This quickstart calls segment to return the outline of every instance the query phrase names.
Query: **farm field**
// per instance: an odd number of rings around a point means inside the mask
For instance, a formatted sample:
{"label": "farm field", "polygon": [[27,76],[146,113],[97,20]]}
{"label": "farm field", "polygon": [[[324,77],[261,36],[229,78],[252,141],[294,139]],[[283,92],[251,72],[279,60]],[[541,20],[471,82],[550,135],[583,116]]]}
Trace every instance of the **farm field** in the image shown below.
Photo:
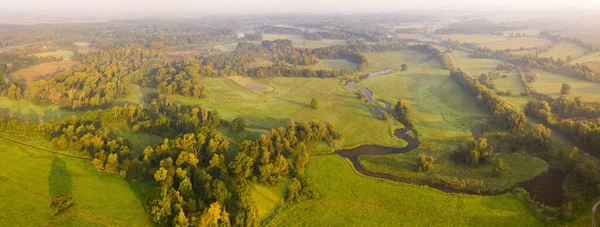
{"label": "farm field", "polygon": [[367,59],[369,63],[367,70],[359,73],[361,75],[366,73],[382,71],[388,69],[400,70],[402,64],[406,63],[409,67],[409,71],[411,67],[426,62],[427,56],[418,52],[414,51],[406,50],[407,51],[391,52],[367,53],[362,53]]}
{"label": "farm field", "polygon": [[595,53],[588,54],[572,60],[572,61],[569,62],[572,64],[580,63],[582,64],[590,62],[595,62],[600,63],[600,52],[593,52]]}
{"label": "farm field", "polygon": [[[119,177],[102,173],[94,169],[89,160],[64,156],[50,153],[25,146],[0,138],[0,164],[4,167],[0,175],[0,193],[7,196],[0,197],[0,222],[7,226],[101,226],[105,225],[116,226],[153,226],[150,217],[144,209],[145,201],[153,187],[151,183],[141,182],[128,182]],[[72,195],[75,206],[70,208],[67,212],[57,217],[50,216],[50,207],[52,194],[57,192],[64,192]],[[20,137],[16,140],[31,141],[31,137]]]}
{"label": "farm field", "polygon": [[73,55],[73,52],[69,50],[59,50],[57,51],[49,52],[34,54],[36,56],[50,56],[63,57],[63,60],[58,62],[49,62],[36,65],[27,68],[21,69],[10,74],[10,78],[14,80],[20,81],[31,82],[44,76],[56,72],[56,70],[63,68],[68,68],[72,66],[77,64],[78,62],[70,60]]}
{"label": "farm field", "polygon": [[400,39],[418,40],[419,41],[433,43],[439,43],[440,41],[440,40],[429,37],[419,34],[396,34],[396,37]]}
{"label": "farm field", "polygon": [[307,167],[307,177],[312,182],[313,188],[321,195],[320,199],[312,200],[295,205],[285,210],[271,221],[268,226],[332,226],[342,225],[363,226],[367,225],[394,226],[400,223],[410,226],[436,226],[440,225],[463,226],[539,226],[543,225],[533,215],[521,198],[511,194],[506,194],[498,196],[477,196],[450,194],[433,189],[362,176],[354,172],[348,161],[341,157],[334,155],[313,157]]}
{"label": "farm field", "polygon": [[309,66],[305,67],[309,67],[314,70],[320,70],[341,69],[354,69],[358,66],[357,65],[345,59],[319,59],[319,63]]}
{"label": "farm field", "polygon": [[450,40],[469,43],[482,44],[498,42],[502,41],[507,40],[507,37],[493,35],[489,34],[490,35],[470,34],[456,34],[452,35],[442,35],[436,36],[441,39],[446,40],[450,39]]}
{"label": "farm field", "polygon": [[481,46],[489,48],[493,50],[504,50],[508,49],[513,50],[517,50],[521,48],[526,48],[524,49],[546,46],[552,44],[549,40],[541,38],[529,37],[519,37],[497,42],[488,43]]}
{"label": "farm field", "polygon": [[[191,104],[197,104],[210,109],[217,109],[223,118],[229,121],[239,116],[243,116],[247,124],[246,131],[234,134],[227,130],[221,131],[227,136],[231,137],[233,141],[239,143],[246,139],[253,140],[268,130],[286,125],[292,120],[305,122],[309,121],[332,122],[334,126],[345,135],[340,142],[339,147],[352,147],[360,145],[371,144],[394,147],[406,147],[406,142],[393,136],[390,126],[394,129],[400,127],[392,122],[387,122],[377,119],[373,114],[371,106],[359,100],[353,92],[343,87],[338,79],[300,78],[277,77],[270,80],[268,85],[274,88],[273,92],[268,95],[244,88],[228,78],[205,78],[204,81],[209,90],[207,99],[203,99],[175,96],[176,103]],[[313,96],[319,99],[319,108],[315,110],[311,109],[309,104]]]}
{"label": "farm field", "polygon": [[292,41],[292,45],[297,48],[317,48],[338,45],[343,45],[347,42],[344,40],[334,40],[330,39],[314,40],[307,40],[301,35],[276,34],[263,34],[263,40],[268,40],[287,39]]}
{"label": "farm field", "polygon": [[557,44],[556,45],[555,43],[551,49],[545,52],[539,54],[538,57],[543,58],[550,58],[567,60],[568,56],[569,56],[573,59],[580,57],[585,54],[585,50],[577,45],[573,43],[567,42],[562,42]]}
{"label": "farm field", "polygon": [[59,108],[59,106],[40,106],[26,100],[12,100],[6,97],[2,96],[0,98],[0,115],[7,119],[11,116],[15,119],[22,121],[29,120],[35,122],[48,121],[53,120],[57,120],[64,117],[74,115],[78,113],[74,111],[64,110]]}
{"label": "farm field", "polygon": [[596,102],[600,100],[600,84],[592,82],[581,80],[576,78],[568,77],[544,71],[538,70],[534,70],[537,74],[537,78],[531,85],[536,91],[556,97],[560,96],[561,87],[564,82],[572,86],[571,96],[581,96],[583,101],[587,101]]}

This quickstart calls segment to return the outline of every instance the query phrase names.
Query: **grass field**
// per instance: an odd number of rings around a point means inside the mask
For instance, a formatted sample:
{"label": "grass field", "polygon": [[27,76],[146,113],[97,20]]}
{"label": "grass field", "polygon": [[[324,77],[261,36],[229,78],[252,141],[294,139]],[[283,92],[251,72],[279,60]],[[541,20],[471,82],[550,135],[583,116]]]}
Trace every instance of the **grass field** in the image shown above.
{"label": "grass field", "polygon": [[396,34],[396,37],[400,39],[418,40],[423,42],[438,43],[440,42],[440,40],[427,37],[421,34]]}
{"label": "grass field", "polygon": [[[145,182],[128,182],[119,177],[101,173],[95,170],[87,159],[80,159],[53,154],[4,140],[0,138],[0,165],[4,166],[0,174],[0,193],[5,196],[0,197],[0,222],[5,226],[153,226],[150,217],[144,209],[144,204],[153,186]],[[75,206],[65,213],[57,217],[52,217],[50,213],[50,205],[53,194],[60,192],[72,195]],[[16,137],[22,141],[30,141],[39,138],[23,137]]]}
{"label": "grass field", "polygon": [[369,64],[367,70],[359,73],[356,75],[362,75],[368,72],[374,72],[381,71],[387,69],[393,69],[400,70],[402,64],[406,63],[409,67],[409,72],[411,67],[416,65],[421,64],[427,61],[427,56],[415,51],[410,51],[406,50],[408,51],[392,52],[361,53],[367,58]]}
{"label": "grass field", "polygon": [[274,88],[268,85],[262,84],[257,81],[254,79],[249,77],[239,76],[231,76],[227,77],[237,84],[247,89],[249,89],[255,91],[266,92],[270,92],[274,90]]}
{"label": "grass field", "polygon": [[358,66],[357,65],[345,59],[319,59],[319,63],[310,66],[311,69],[316,70],[323,69],[321,70],[340,69],[354,69]]}
{"label": "grass field", "polygon": [[60,62],[52,62],[44,63],[32,66],[27,68],[21,69],[10,74],[10,77],[12,80],[30,82],[40,78],[48,74],[51,74],[62,68],[68,68],[72,66],[77,64],[79,62],[69,61],[62,61]]}
{"label": "grass field", "polygon": [[581,57],[575,59],[570,62],[572,64],[580,63],[582,64],[590,62],[595,62],[600,63],[600,52],[596,52],[594,53],[588,54]]}
{"label": "grass field", "polygon": [[74,53],[70,50],[59,50],[57,51],[34,54],[32,55],[40,57],[52,56],[59,57],[63,57],[63,61],[71,61],[71,59]]}
{"label": "grass field", "polygon": [[291,40],[294,47],[299,48],[317,48],[338,45],[343,45],[347,42],[344,40],[333,40],[329,39],[315,40],[306,40],[303,35],[297,35],[277,34],[263,34],[263,40],[269,40],[286,39]]}
{"label": "grass field", "polygon": [[[394,104],[399,98],[407,99],[414,126],[420,135],[421,147],[415,151],[404,154],[400,154],[380,156],[361,156],[359,159],[362,165],[370,171],[388,173],[404,177],[423,180],[441,179],[451,182],[456,182],[460,179],[474,184],[483,184],[486,189],[502,189],[512,187],[515,183],[532,178],[546,169],[547,165],[544,161],[517,154],[506,154],[500,155],[507,165],[515,170],[506,172],[507,178],[499,179],[492,176],[491,166],[473,168],[455,165],[450,159],[450,153],[456,148],[457,144],[466,140],[470,137],[470,129],[475,126],[485,124],[488,115],[475,105],[475,101],[455,82],[448,77],[448,71],[440,68],[439,64],[434,61],[428,61],[423,63],[409,62],[412,66],[408,71],[389,74],[363,80],[357,86],[370,88],[377,98],[381,98]],[[420,153],[436,156],[436,164],[440,168],[428,173],[415,173],[416,166],[415,161]],[[484,59],[473,59],[467,58],[458,60],[475,60],[483,62],[467,62],[476,71],[487,72],[489,68],[495,68],[499,61]],[[503,78],[502,83],[516,92],[520,92],[522,86],[514,72],[510,72],[511,76],[516,78]],[[529,161],[530,165],[522,165]],[[468,64],[461,61],[461,65]]]}
{"label": "grass field", "polygon": [[287,190],[289,184],[289,180],[284,180],[273,186],[255,185],[252,191],[252,199],[256,204],[258,208],[258,213],[262,220],[268,218],[278,207],[283,205],[284,200],[283,199]]}
{"label": "grass field", "polygon": [[493,50],[504,50],[508,49],[513,50],[517,50],[521,48],[525,48],[525,49],[538,47],[545,46],[551,44],[549,40],[541,38],[529,37],[522,37],[518,38],[514,38],[498,42],[488,43],[481,46],[489,48]]}
{"label": "grass field", "polygon": [[482,44],[497,42],[507,40],[507,37],[499,36],[488,34],[489,35],[483,34],[456,34],[452,35],[442,35],[436,36],[441,39],[446,40],[450,39],[450,40],[469,43]]}
{"label": "grass field", "polygon": [[12,100],[0,95],[0,115],[6,118],[12,115],[13,118],[21,121],[28,120],[36,122],[55,120],[59,119],[66,116],[77,115],[77,112],[60,109],[58,106],[50,105],[52,106],[42,106],[36,105],[26,100]]}
{"label": "grass field", "polygon": [[[342,132],[344,136],[339,145],[343,147],[352,147],[365,144],[375,144],[394,147],[405,147],[406,142],[393,136],[390,127],[399,127],[378,119],[372,114],[372,106],[360,101],[352,91],[345,88],[341,85],[339,79],[297,78],[280,77],[271,79],[268,85],[275,89],[268,95],[244,88],[228,78],[205,78],[203,82],[207,85],[209,97],[205,99],[192,98],[179,96],[174,96],[177,103],[198,104],[211,109],[217,109],[224,120],[229,120],[242,115],[248,125],[245,132],[234,134],[229,130],[220,131],[237,143],[247,139],[253,140],[268,130],[286,125],[292,120],[307,122],[315,120],[322,122],[332,122],[336,129]],[[319,98],[319,109],[314,110],[310,108],[310,102],[313,97]]]}
{"label": "grass field", "polygon": [[358,175],[352,168],[349,162],[343,158],[335,155],[313,157],[307,167],[307,175],[312,187],[318,192],[322,198],[301,203],[285,210],[271,221],[267,226],[418,226],[539,226],[543,225],[529,212],[528,205],[516,196],[509,194],[497,196],[474,196],[445,193],[437,190]]}
{"label": "grass field", "polygon": [[529,49],[531,50],[519,50],[511,51],[511,54],[516,55],[526,55],[537,56],[537,50],[533,49]]}
{"label": "grass field", "polygon": [[556,97],[560,96],[561,87],[563,83],[567,83],[572,86],[571,96],[581,96],[584,101],[596,102],[600,101],[600,84],[592,82],[582,80],[570,77],[563,76],[548,72],[539,70],[534,70],[537,74],[537,80],[530,84],[536,91]]}
{"label": "grass field", "polygon": [[247,65],[245,66],[249,68],[266,67],[270,66],[274,63],[272,61],[264,59],[260,58],[262,59],[258,59]]}
{"label": "grass field", "polygon": [[585,52],[585,50],[577,45],[573,43],[567,42],[562,42],[557,44],[556,45],[555,43],[551,49],[545,52],[538,55],[538,57],[545,58],[549,58],[551,57],[555,59],[561,59],[566,60],[568,56],[569,56],[574,59],[582,56]]}

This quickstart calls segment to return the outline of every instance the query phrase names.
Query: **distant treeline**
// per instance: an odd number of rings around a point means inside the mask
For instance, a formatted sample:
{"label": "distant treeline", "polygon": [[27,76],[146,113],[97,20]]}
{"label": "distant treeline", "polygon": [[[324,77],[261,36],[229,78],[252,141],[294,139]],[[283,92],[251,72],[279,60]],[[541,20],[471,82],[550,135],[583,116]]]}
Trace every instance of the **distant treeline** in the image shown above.
{"label": "distant treeline", "polygon": [[503,60],[518,66],[523,66],[543,70],[562,75],[596,82],[600,82],[600,72],[596,72],[586,65],[580,64],[571,64],[564,60],[560,59],[556,59],[538,58],[534,56],[522,55],[512,55],[510,50],[494,51],[488,48],[480,48],[472,53],[471,57],[478,58],[490,58]]}

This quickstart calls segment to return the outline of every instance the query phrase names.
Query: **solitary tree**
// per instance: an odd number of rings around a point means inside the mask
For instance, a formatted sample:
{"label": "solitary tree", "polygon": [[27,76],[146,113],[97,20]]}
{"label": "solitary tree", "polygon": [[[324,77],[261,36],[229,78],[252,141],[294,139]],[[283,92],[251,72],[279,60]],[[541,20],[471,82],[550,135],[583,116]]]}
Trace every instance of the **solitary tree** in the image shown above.
{"label": "solitary tree", "polygon": [[237,133],[243,131],[245,127],[246,126],[245,121],[242,117],[238,117],[234,119],[231,124],[231,128],[234,133]]}
{"label": "solitary tree", "polygon": [[494,171],[494,175],[497,177],[500,177],[502,172],[503,171],[505,167],[504,166],[504,161],[501,159],[497,159],[495,163]]}
{"label": "solitary tree", "polygon": [[569,84],[565,83],[563,83],[561,89],[561,94],[565,95],[569,95],[571,91],[571,87],[572,88]]}
{"label": "solitary tree", "polygon": [[420,154],[418,159],[417,160],[417,168],[418,172],[421,172],[428,171],[432,169],[434,160],[435,160],[433,156],[429,156],[421,154]]}
{"label": "solitary tree", "polygon": [[402,64],[401,67],[401,71],[407,71],[408,69],[408,65],[406,64]]}
{"label": "solitary tree", "polygon": [[317,98],[315,97],[313,97],[311,101],[311,108],[314,109],[318,109],[319,102]]}

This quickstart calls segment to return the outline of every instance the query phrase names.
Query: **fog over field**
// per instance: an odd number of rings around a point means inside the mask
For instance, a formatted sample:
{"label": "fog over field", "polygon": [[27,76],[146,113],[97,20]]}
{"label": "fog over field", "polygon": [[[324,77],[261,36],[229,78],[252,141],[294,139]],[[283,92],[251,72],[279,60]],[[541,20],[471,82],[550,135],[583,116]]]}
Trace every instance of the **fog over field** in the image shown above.
{"label": "fog over field", "polygon": [[148,0],[91,0],[87,1],[69,0],[57,0],[53,1],[39,0],[5,0],[0,3],[0,12],[13,13],[30,13],[34,12],[49,13],[59,12],[64,13],[78,13],[73,11],[93,13],[105,13],[114,14],[154,12],[181,12],[189,16],[200,15],[247,14],[280,13],[353,13],[376,12],[394,12],[412,10],[441,11],[456,10],[460,11],[473,10],[546,10],[561,11],[580,10],[593,11],[600,8],[600,1],[594,0],[515,0],[493,1],[465,0],[429,0],[425,1],[407,0],[309,0],[302,1],[284,0],[224,0],[220,1],[200,0],[174,0],[170,1]]}

